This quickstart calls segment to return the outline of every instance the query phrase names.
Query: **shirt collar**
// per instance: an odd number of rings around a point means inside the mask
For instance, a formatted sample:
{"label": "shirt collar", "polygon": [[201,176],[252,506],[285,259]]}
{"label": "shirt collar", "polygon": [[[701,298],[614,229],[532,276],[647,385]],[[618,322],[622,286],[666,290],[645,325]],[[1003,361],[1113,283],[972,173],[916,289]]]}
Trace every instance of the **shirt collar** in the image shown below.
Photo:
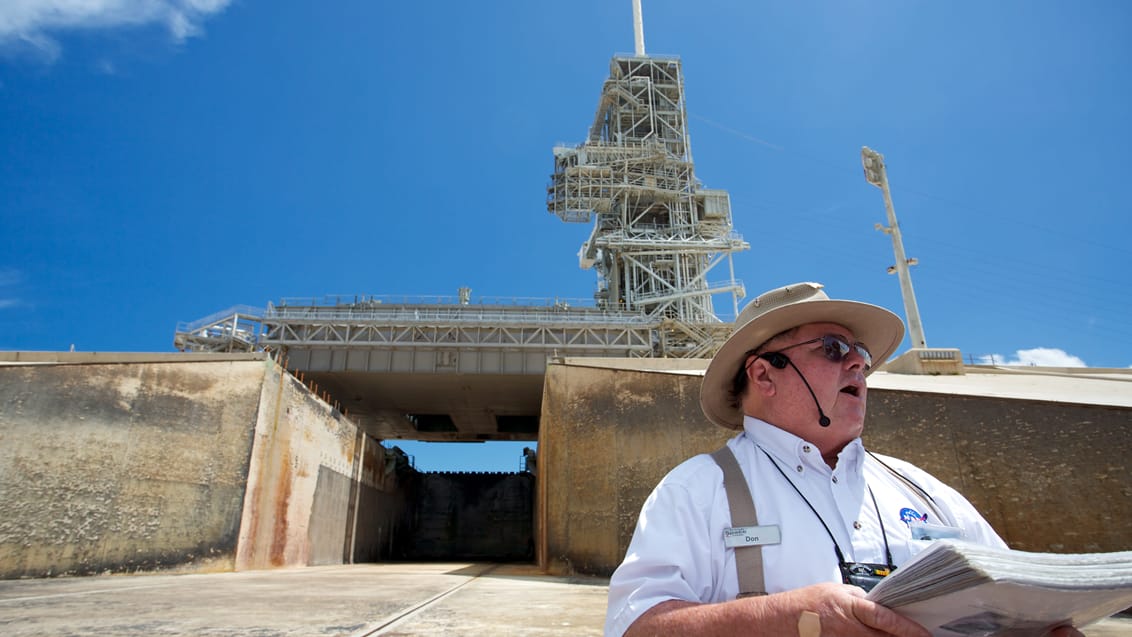
{"label": "shirt collar", "polygon": [[[816,445],[796,435],[760,419],[744,415],[744,433],[758,446],[782,460],[792,462],[797,461],[814,466],[826,466]],[[846,445],[840,453],[838,459],[838,470],[852,471],[860,474],[865,457],[863,445],[859,436]]]}

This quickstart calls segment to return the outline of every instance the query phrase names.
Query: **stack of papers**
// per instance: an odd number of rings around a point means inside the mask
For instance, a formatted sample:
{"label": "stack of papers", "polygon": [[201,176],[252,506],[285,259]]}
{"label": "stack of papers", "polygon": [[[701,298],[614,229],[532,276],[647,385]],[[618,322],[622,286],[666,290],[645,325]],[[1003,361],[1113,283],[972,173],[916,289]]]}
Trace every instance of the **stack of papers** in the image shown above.
{"label": "stack of papers", "polygon": [[938,540],[881,581],[869,594],[867,598],[918,622],[938,637],[974,637],[1039,635],[1049,628],[1064,624],[1082,627],[1132,606],[1132,551],[1111,553],[1079,554],[1035,553],[987,547],[953,540]]}

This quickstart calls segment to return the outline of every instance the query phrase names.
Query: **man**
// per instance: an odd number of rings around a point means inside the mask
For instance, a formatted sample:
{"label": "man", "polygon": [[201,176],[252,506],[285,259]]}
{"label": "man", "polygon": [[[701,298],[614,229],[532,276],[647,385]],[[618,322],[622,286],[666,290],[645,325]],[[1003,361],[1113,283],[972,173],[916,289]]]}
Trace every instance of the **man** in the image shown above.
{"label": "man", "polygon": [[[643,506],[626,558],[611,578],[606,635],[741,635],[854,637],[865,636],[930,637],[924,627],[864,598],[864,590],[925,547],[932,537],[954,537],[998,547],[1007,546],[971,504],[952,489],[908,463],[866,452],[861,442],[867,397],[865,378],[894,352],[905,335],[902,320],[886,309],[855,301],[831,300],[817,283],[801,283],[766,292],[748,305],[738,317],[736,329],[710,363],[701,386],[700,407],[712,423],[741,432],[716,454],[696,456],[676,467],[658,485]],[[1057,637],[1082,636],[1075,629],[1063,626],[1048,634]]]}

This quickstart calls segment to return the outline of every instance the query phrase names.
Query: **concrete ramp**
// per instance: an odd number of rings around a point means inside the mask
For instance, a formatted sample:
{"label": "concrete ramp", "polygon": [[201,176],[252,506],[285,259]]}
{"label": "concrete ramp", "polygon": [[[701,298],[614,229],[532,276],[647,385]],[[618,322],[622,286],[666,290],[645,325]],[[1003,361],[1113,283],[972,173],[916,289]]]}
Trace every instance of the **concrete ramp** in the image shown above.
{"label": "concrete ramp", "polygon": [[[388,563],[226,573],[170,575],[162,574],[0,581],[0,609],[5,637],[41,637],[48,634],[76,637],[127,637],[223,635],[229,637],[307,637],[318,635],[353,637],[456,635],[462,637],[536,636],[541,637],[601,636],[606,610],[607,580],[600,578],[546,577],[530,566],[477,563]],[[1132,633],[1132,616],[1120,615],[1081,629],[1087,637],[1126,637]]]}

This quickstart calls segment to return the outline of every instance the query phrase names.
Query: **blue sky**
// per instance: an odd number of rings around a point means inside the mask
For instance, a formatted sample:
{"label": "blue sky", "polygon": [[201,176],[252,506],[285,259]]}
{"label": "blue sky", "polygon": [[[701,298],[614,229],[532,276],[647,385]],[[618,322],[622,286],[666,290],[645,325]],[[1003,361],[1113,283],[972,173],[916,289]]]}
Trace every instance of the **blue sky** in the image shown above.
{"label": "blue sky", "polygon": [[[554,144],[583,142],[612,54],[633,52],[631,0],[281,3],[246,0],[90,0],[15,0],[0,7],[0,350],[172,351],[174,326],[238,304],[258,306],[287,297],[369,294],[446,295],[468,285],[475,297],[590,298],[596,274],[578,268],[575,254],[590,227],[563,223],[544,209]],[[1126,368],[1132,365],[1132,342],[1126,334],[1132,309],[1132,190],[1126,186],[1132,161],[1132,5],[1122,0],[1016,0],[931,2],[911,0],[643,0],[646,51],[682,57],[696,174],[706,186],[730,191],[735,227],[753,246],[734,260],[750,295],[797,280],[821,281],[831,296],[864,300],[904,313],[889,238],[873,227],[885,221],[881,193],[862,178],[859,154],[865,144],[885,155],[907,254],[919,260],[912,277],[929,346],[960,348],[968,360]]]}

